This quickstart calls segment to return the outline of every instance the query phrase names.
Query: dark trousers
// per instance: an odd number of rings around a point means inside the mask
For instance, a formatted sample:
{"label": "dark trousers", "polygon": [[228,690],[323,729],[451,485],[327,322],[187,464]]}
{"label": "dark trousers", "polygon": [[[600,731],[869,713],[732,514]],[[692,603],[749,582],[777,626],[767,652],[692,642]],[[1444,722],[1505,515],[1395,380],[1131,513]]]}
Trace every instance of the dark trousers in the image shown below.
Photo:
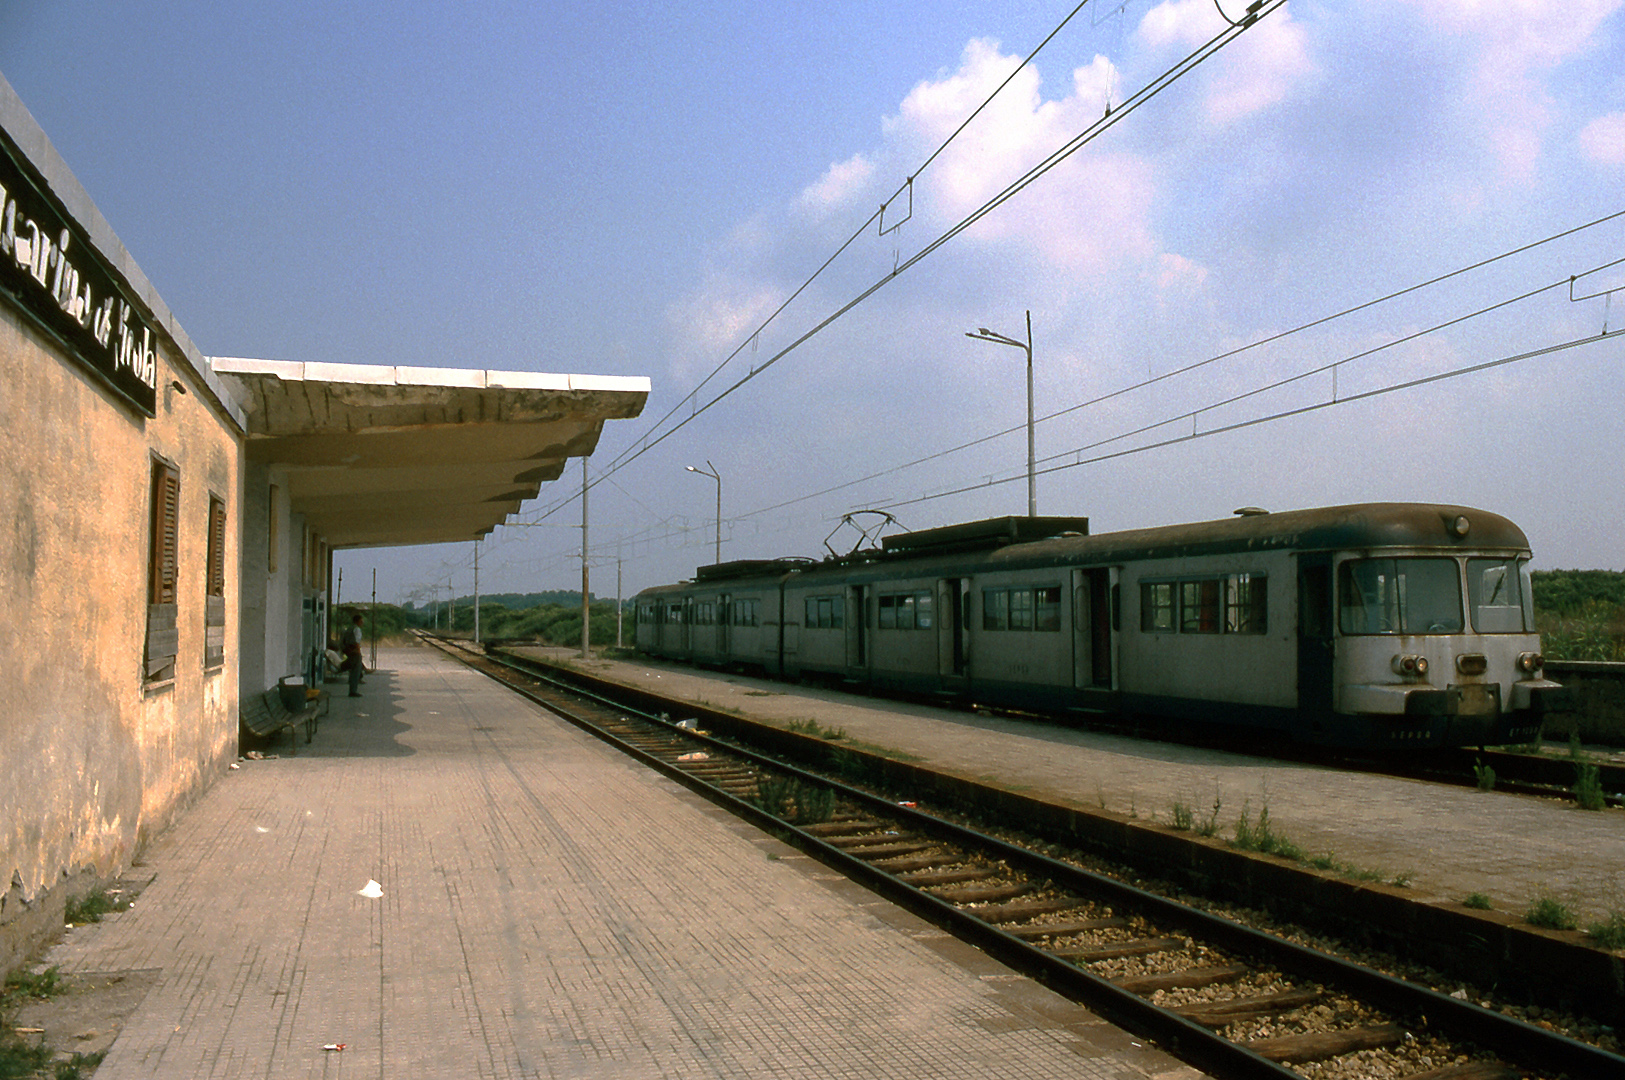
{"label": "dark trousers", "polygon": [[349,694],[358,696],[363,672],[363,663],[362,658],[359,652],[346,656],[344,666],[348,671]]}

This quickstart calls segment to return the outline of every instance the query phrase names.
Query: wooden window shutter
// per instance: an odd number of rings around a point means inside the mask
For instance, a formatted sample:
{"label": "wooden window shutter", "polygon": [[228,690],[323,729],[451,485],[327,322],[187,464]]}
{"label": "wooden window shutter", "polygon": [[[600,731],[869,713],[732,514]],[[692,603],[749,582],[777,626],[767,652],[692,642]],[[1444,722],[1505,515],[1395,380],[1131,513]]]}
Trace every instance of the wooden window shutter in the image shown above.
{"label": "wooden window shutter", "polygon": [[211,596],[223,596],[225,588],[226,515],[224,502],[211,494],[209,507],[207,576],[206,593]]}
{"label": "wooden window shutter", "polygon": [[164,461],[154,462],[153,477],[153,523],[150,603],[173,605],[176,601],[178,575],[178,542],[179,484],[178,469]]}
{"label": "wooden window shutter", "polygon": [[149,596],[145,658],[145,680],[151,684],[173,679],[178,642],[178,549],[179,485],[178,468],[166,462],[156,459],[153,464],[151,490],[152,500],[149,575]]}

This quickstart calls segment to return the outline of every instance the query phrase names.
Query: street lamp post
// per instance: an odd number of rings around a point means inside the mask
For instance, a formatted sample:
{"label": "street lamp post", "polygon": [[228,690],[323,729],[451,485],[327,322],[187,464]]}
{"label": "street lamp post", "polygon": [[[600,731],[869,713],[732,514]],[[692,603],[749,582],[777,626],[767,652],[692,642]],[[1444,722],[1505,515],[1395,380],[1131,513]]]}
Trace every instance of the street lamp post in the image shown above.
{"label": "street lamp post", "polygon": [[722,493],[721,495],[722,481],[719,473],[708,459],[707,464],[709,471],[691,465],[685,466],[685,470],[712,478],[716,483],[716,534],[714,556],[714,562],[720,566],[720,542]]}
{"label": "street lamp post", "polygon": [[1025,342],[995,332],[983,327],[973,333],[967,332],[966,337],[1023,349],[1026,357],[1028,453],[1027,457],[1028,493],[1028,517],[1037,518],[1035,473],[1034,405],[1031,310],[1026,313],[1027,338]]}

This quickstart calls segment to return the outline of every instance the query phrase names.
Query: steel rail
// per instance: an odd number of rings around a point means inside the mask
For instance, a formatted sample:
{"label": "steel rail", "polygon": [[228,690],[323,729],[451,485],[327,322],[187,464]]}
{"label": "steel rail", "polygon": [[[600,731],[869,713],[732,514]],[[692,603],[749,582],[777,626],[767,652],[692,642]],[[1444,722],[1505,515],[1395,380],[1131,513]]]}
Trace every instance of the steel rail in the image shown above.
{"label": "steel rail", "polygon": [[[1313,948],[1290,941],[895,802],[767,755],[691,730],[556,676],[546,667],[491,654],[485,658],[511,670],[763,768],[836,790],[842,798],[946,841],[979,848],[1064,888],[1133,908],[1237,952],[1244,953],[1310,979],[1335,984],[1396,1013],[1416,1016],[1526,1066],[1565,1071],[1575,1077],[1625,1077],[1624,1057]],[[513,689],[629,755],[886,897],[1063,994],[1085,1003],[1109,1021],[1174,1049],[1187,1061],[1230,1077],[1300,1077],[1296,1073],[994,926],[710,784],[681,768],[524,689]]]}

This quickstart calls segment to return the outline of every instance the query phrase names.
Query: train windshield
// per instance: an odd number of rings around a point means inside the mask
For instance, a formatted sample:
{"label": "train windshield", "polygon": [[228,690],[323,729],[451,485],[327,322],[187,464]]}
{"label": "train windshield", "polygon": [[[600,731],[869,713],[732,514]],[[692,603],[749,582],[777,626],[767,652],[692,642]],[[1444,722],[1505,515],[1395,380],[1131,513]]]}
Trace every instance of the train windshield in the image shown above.
{"label": "train windshield", "polygon": [[1470,558],[1467,563],[1468,596],[1474,631],[1484,634],[1533,632],[1532,592],[1528,587],[1527,571],[1524,559]]}
{"label": "train windshield", "polygon": [[1464,626],[1459,563],[1449,558],[1376,558],[1345,561],[1341,566],[1339,597],[1340,627],[1344,634],[1431,634],[1460,633]]}

